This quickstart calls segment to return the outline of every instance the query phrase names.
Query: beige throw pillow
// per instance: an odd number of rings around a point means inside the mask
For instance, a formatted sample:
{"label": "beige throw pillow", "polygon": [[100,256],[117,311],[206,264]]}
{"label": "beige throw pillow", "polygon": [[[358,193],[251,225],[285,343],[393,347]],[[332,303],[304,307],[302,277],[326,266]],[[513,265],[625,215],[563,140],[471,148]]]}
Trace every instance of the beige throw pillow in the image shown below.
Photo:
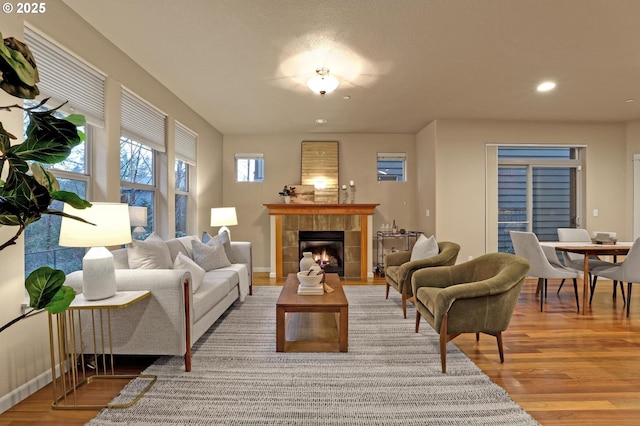
{"label": "beige throw pillow", "polygon": [[434,236],[428,238],[422,233],[414,245],[411,254],[410,261],[425,259],[433,257],[439,254],[439,248]]}
{"label": "beige throw pillow", "polygon": [[133,240],[127,249],[128,262],[131,269],[171,269],[173,264],[169,250],[166,243],[152,234],[144,241]]}
{"label": "beige throw pillow", "polygon": [[195,293],[201,284],[203,280],[206,271],[190,258],[186,255],[181,252],[179,252],[175,260],[173,265],[173,269],[182,270],[186,270],[190,272],[192,279],[192,292]]}
{"label": "beige throw pillow", "polygon": [[206,245],[197,240],[193,240],[192,243],[193,258],[196,263],[206,271],[230,266],[231,265],[225,253],[224,248],[220,240],[219,236],[214,236]]}

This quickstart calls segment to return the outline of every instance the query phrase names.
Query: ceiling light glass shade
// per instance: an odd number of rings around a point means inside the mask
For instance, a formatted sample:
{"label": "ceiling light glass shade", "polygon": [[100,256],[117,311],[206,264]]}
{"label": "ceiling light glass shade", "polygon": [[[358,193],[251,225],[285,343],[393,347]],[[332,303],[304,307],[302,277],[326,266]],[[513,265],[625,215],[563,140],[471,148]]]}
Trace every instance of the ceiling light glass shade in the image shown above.
{"label": "ceiling light glass shade", "polygon": [[228,226],[238,225],[236,211],[235,207],[222,207],[220,208],[211,208],[211,227],[217,226],[221,227],[218,232],[219,234],[226,230],[230,236],[230,231]]}
{"label": "ceiling light glass shade", "polygon": [[314,92],[324,96],[324,94],[333,92],[339,85],[339,81],[334,77],[329,74],[329,68],[320,68],[316,70],[316,75],[308,80],[307,84],[310,89]]}
{"label": "ceiling light glass shade", "polygon": [[546,92],[552,90],[556,87],[556,83],[551,81],[547,81],[542,83],[537,86],[537,91],[542,92]]}
{"label": "ceiling light glass shade", "polygon": [[83,296],[88,300],[101,300],[115,295],[117,289],[113,257],[110,251],[103,247],[131,243],[131,231],[128,204],[119,203],[93,203],[92,207],[79,210],[65,204],[62,212],[81,218],[91,223],[87,223],[66,217],[62,217],[60,232],[59,245],[69,247],[92,247],[83,258]]}

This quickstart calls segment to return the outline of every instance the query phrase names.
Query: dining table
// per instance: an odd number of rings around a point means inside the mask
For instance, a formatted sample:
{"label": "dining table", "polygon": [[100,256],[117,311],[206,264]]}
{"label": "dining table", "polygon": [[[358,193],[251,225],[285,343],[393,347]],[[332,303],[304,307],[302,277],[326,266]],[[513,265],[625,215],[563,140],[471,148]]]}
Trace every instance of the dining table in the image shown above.
{"label": "dining table", "polygon": [[583,286],[583,291],[582,314],[585,314],[588,301],[588,296],[590,289],[588,284],[589,270],[589,256],[611,256],[626,255],[634,242],[597,243],[556,241],[539,242],[548,259],[552,252],[557,260],[554,250],[580,254],[584,255]]}

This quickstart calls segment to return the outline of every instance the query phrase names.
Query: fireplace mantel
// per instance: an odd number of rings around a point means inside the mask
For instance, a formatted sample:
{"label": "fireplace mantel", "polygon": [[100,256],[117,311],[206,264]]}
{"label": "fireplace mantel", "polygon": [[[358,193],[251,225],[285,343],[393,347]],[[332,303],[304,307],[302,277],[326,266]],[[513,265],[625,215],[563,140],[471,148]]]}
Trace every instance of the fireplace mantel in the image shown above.
{"label": "fireplace mantel", "polygon": [[372,250],[370,242],[372,238],[372,219],[375,208],[380,204],[289,204],[280,203],[276,204],[263,204],[268,210],[270,216],[271,238],[271,277],[284,278],[286,274],[298,270],[297,232],[301,230],[342,230],[350,234],[350,238],[346,238],[351,246],[345,245],[345,254],[350,253],[347,257],[345,271],[348,276],[365,280],[372,275]]}
{"label": "fireplace mantel", "polygon": [[293,203],[289,204],[281,203],[276,204],[262,204],[269,209],[269,215],[311,215],[315,214],[332,215],[373,215],[375,208],[380,204],[301,204]]}

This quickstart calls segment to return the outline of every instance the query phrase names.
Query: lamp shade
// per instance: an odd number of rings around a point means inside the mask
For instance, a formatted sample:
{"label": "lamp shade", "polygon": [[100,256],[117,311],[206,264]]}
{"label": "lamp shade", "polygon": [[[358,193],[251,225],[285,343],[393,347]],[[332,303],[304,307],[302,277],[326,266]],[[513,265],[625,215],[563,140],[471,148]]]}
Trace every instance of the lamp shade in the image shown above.
{"label": "lamp shade", "polygon": [[148,222],[147,221],[147,208],[139,206],[129,206],[129,210],[130,224],[131,227],[137,227],[141,226],[142,227],[147,226]]}
{"label": "lamp shade", "polygon": [[91,224],[65,217],[62,218],[60,232],[59,245],[69,247],[91,247],[110,246],[131,243],[131,233],[128,204],[119,203],[108,203],[94,202],[90,208],[84,209],[76,209],[67,204],[64,205],[64,213],[82,218]]}
{"label": "lamp shade", "polygon": [[99,300],[111,297],[117,293],[117,286],[113,254],[103,246],[119,245],[131,242],[131,234],[128,204],[119,203],[93,203],[90,208],[78,210],[65,203],[63,213],[84,219],[90,223],[84,222],[66,217],[62,218],[60,232],[59,245],[69,247],[92,247],[83,257],[83,296],[88,300]]}
{"label": "lamp shade", "polygon": [[223,207],[219,208],[211,208],[211,226],[230,226],[238,224],[235,207]]}

